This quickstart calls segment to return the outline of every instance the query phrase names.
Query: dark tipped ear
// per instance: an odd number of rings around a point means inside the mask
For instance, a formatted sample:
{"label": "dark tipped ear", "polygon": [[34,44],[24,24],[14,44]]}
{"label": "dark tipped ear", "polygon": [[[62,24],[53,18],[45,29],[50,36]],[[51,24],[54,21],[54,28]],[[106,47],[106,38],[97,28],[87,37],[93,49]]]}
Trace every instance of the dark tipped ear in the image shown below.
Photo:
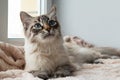
{"label": "dark tipped ear", "polygon": [[53,5],[50,11],[47,15],[48,15],[50,19],[56,19],[57,18],[56,15],[56,7],[54,6]]}

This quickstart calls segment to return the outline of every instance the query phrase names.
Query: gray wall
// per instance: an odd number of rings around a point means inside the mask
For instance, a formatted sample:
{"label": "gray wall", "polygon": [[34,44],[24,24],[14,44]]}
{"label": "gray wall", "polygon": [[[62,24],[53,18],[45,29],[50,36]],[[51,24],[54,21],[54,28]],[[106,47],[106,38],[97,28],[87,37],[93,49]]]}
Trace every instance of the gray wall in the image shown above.
{"label": "gray wall", "polygon": [[8,8],[7,1],[8,0],[0,0],[0,41],[6,41],[7,37],[7,19],[8,9],[7,6]]}
{"label": "gray wall", "polygon": [[57,7],[58,14],[58,18],[60,22],[62,27],[62,31],[64,35],[76,35],[83,38],[84,39],[99,46],[107,46],[120,47],[120,13],[120,0],[54,0],[54,3]]}

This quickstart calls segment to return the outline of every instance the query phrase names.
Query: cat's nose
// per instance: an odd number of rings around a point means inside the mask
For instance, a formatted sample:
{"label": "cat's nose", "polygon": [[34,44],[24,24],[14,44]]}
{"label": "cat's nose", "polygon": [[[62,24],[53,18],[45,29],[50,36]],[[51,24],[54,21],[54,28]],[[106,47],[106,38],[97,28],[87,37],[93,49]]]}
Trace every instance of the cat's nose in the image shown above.
{"label": "cat's nose", "polygon": [[48,31],[50,31],[51,27],[49,25],[45,24],[44,25],[44,29]]}

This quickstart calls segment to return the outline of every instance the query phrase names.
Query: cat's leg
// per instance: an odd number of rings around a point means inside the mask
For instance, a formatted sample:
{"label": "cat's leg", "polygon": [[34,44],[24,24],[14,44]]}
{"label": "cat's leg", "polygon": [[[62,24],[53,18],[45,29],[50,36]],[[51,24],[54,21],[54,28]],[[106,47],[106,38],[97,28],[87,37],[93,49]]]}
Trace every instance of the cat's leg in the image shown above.
{"label": "cat's leg", "polygon": [[34,77],[38,77],[43,79],[46,80],[51,77],[50,73],[46,71],[36,70],[32,70],[34,71],[30,71],[30,72]]}
{"label": "cat's leg", "polygon": [[60,77],[70,76],[74,74],[73,73],[76,69],[73,65],[68,64],[61,66],[57,67],[55,71],[53,72],[49,72],[47,71],[35,70],[29,72],[35,77],[38,77],[43,79],[46,80],[53,77],[55,78]]}
{"label": "cat's leg", "polygon": [[61,77],[72,76],[74,71],[77,69],[73,66],[69,64],[67,64],[62,66],[57,67],[55,73],[54,74],[54,78]]}

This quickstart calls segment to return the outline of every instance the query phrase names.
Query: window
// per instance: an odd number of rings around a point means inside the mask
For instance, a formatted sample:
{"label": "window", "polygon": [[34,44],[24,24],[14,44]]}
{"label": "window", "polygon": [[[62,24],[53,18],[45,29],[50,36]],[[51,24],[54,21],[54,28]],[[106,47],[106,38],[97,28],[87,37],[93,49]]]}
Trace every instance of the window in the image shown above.
{"label": "window", "polygon": [[47,6],[48,8],[47,3],[47,2],[51,0],[46,1],[48,0],[8,0],[8,38],[23,38],[24,37],[23,34],[23,29],[22,24],[20,20],[20,11],[24,11],[28,13],[33,16],[37,16],[41,14],[43,14],[47,12]]}

